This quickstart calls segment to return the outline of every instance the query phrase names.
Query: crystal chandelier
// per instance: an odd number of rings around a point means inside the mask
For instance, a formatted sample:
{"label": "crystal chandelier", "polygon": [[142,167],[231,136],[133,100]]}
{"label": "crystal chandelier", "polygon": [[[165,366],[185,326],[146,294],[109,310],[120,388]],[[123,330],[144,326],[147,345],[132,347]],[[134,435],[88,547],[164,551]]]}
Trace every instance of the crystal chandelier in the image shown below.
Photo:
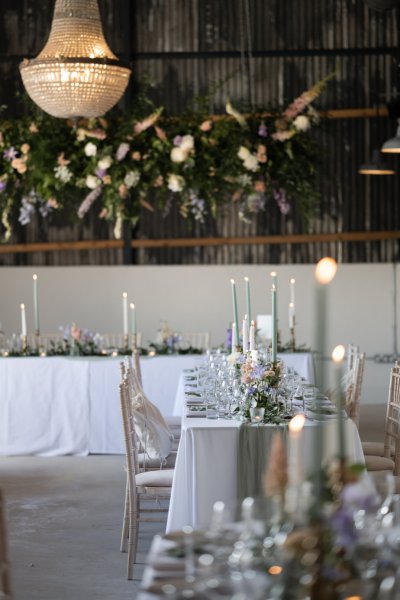
{"label": "crystal chandelier", "polygon": [[93,117],[102,115],[114,106],[122,96],[128,84],[131,71],[119,61],[109,48],[103,34],[97,0],[56,0],[52,25],[49,38],[45,46],[38,56],[31,60],[25,59],[20,65],[20,71],[25,88],[33,101],[46,112],[53,116],[61,118]]}

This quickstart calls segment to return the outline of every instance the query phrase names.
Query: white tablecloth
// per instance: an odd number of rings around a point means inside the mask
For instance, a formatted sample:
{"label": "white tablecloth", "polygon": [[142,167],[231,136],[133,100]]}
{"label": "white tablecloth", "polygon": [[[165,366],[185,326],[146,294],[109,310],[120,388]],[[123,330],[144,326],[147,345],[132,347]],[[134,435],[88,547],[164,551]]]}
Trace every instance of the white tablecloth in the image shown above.
{"label": "white tablecloth", "polygon": [[[124,453],[124,449],[118,387],[120,379],[119,368],[121,358],[79,358],[70,357],[20,358],[0,358],[0,455],[40,455],[51,456],[69,454],[84,455],[90,453]],[[150,398],[166,416],[172,415],[180,373],[183,369],[192,367],[200,357],[194,355],[160,356],[140,359],[144,389]]]}
{"label": "white tablecloth", "polygon": [[[220,499],[229,507],[233,507],[237,494],[237,457],[240,422],[225,420],[210,420],[203,418],[190,418],[184,417],[182,421],[182,433],[176,461],[167,526],[167,532],[177,530],[187,525],[197,528],[208,527],[213,504]],[[352,462],[364,462],[364,456],[357,428],[351,420],[347,420],[345,424],[347,454]],[[304,472],[310,472],[312,468],[314,447],[313,440],[316,429],[315,423],[308,422],[304,428],[302,439],[302,464]],[[338,435],[336,420],[328,420],[323,424],[324,450],[324,459],[328,460],[337,454]],[[275,430],[275,426],[271,426],[271,433]]]}

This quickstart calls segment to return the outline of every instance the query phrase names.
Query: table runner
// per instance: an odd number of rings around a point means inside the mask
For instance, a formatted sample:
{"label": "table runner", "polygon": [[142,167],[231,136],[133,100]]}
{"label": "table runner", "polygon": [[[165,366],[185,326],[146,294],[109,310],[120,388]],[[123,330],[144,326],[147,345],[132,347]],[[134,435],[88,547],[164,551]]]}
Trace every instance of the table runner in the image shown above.
{"label": "table runner", "polygon": [[253,425],[249,423],[245,423],[240,427],[239,438],[237,468],[237,494],[239,504],[245,497],[259,497],[264,495],[262,483],[262,476],[267,466],[270,453],[271,444],[274,437],[274,433],[279,431],[282,434],[284,443],[287,437],[287,425]]}

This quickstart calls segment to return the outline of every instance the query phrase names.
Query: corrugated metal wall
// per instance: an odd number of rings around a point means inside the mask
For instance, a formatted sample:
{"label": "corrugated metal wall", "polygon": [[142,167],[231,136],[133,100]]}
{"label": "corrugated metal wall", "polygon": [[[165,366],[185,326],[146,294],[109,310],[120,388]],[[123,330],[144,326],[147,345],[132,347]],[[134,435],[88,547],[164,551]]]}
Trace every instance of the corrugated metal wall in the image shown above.
{"label": "corrugated metal wall", "polygon": [[[236,103],[253,101],[255,107],[278,102],[283,104],[335,69],[338,74],[319,101],[320,108],[333,109],[376,107],[400,92],[398,13],[394,10],[383,13],[372,11],[360,0],[180,0],[99,0],[107,40],[118,55],[133,59],[134,80],[147,75],[156,85],[156,99],[171,114],[178,114],[193,96],[206,93],[213,85],[218,88],[210,102],[209,113],[223,112],[227,95]],[[357,167],[367,160],[372,149],[394,134],[396,124],[385,117],[328,120],[316,133],[322,149],[323,162],[320,174],[323,216],[313,221],[311,231],[317,233],[400,229],[399,190],[400,157],[387,160],[398,170],[394,177],[364,177],[357,174]],[[216,263],[313,262],[327,252],[346,262],[398,261],[399,243],[392,241],[257,246],[230,246],[159,249],[140,249],[133,254],[139,264]],[[0,24],[0,71],[4,84],[0,90],[0,102],[14,106],[14,91],[21,88],[17,65],[22,56],[37,54],[47,38],[53,1],[3,0]],[[303,232],[301,220],[295,215],[289,219],[282,217],[276,206],[271,205],[265,215],[259,215],[250,226],[240,222],[233,209],[191,230],[189,224],[173,212],[165,218],[144,212],[140,225],[133,235],[138,238],[157,238],[266,235]],[[1,264],[115,264],[122,261],[122,250],[87,251],[0,257]],[[41,231],[34,224],[28,229],[19,231],[19,241],[91,239],[112,237],[111,228],[93,221],[89,226]],[[252,58],[242,53],[251,46]]]}

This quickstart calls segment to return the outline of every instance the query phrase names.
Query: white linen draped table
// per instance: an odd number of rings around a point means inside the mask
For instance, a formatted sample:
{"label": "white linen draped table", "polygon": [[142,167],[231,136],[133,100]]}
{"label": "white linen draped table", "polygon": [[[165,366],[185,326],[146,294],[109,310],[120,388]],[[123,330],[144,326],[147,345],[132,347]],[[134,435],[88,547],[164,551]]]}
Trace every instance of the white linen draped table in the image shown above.
{"label": "white linen draped table", "polygon": [[[167,532],[181,529],[186,525],[202,529],[209,526],[213,504],[217,501],[223,501],[229,507],[233,508],[237,497],[237,458],[240,422],[235,420],[220,419],[216,420],[194,417],[183,417],[181,437],[175,467],[167,525]],[[353,421],[347,419],[345,423],[346,449],[350,462],[364,463],[364,457],[358,431]],[[314,450],[315,421],[307,421],[302,433],[302,467],[305,474],[311,472],[313,464]],[[336,419],[328,419],[323,423],[324,461],[337,456],[338,440],[338,427]],[[276,429],[276,425],[268,426],[272,434]]]}
{"label": "white linen draped table", "polygon": [[[120,411],[119,392],[120,374],[119,367],[122,357],[8,357],[0,359],[0,455],[32,455],[53,456],[69,454],[84,455],[91,453],[125,453]],[[165,416],[172,416],[179,376],[183,369],[193,367],[199,359],[198,355],[172,355],[166,356],[144,357],[140,358],[144,390]]]}
{"label": "white linen draped table", "polygon": [[[279,353],[278,358],[284,362],[286,366],[291,367],[306,381],[315,385],[315,368],[313,354],[308,352],[300,353],[302,352],[296,352],[294,353]],[[183,372],[180,378],[172,414],[175,416],[182,416],[184,405],[184,389],[185,381],[184,383]]]}

